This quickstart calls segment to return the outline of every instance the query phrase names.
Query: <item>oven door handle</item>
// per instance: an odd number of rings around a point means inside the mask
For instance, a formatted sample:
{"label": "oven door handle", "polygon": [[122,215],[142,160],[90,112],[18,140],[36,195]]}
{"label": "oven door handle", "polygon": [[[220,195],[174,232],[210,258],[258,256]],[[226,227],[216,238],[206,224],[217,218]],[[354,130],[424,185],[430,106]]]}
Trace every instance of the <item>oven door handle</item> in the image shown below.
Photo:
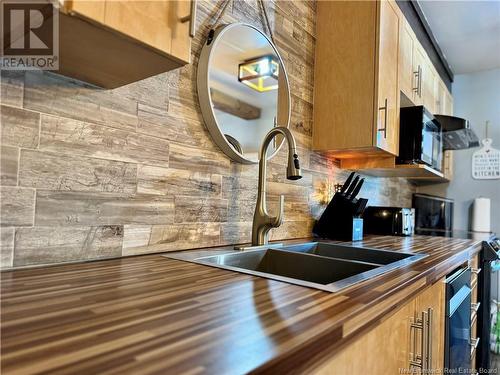
{"label": "oven door handle", "polygon": [[471,289],[468,285],[464,285],[450,300],[449,303],[449,307],[448,311],[449,311],[448,317],[451,317],[462,303],[471,293]]}

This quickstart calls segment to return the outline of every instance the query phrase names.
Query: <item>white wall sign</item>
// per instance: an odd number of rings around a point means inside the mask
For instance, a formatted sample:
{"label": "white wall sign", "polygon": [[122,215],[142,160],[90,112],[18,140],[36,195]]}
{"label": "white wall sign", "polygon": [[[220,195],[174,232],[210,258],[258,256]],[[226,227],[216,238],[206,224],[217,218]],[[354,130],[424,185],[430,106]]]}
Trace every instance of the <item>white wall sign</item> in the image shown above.
{"label": "white wall sign", "polygon": [[492,138],[487,138],[482,140],[483,147],[479,150],[473,153],[472,158],[472,177],[475,179],[500,179],[500,151],[491,147],[492,142]]}

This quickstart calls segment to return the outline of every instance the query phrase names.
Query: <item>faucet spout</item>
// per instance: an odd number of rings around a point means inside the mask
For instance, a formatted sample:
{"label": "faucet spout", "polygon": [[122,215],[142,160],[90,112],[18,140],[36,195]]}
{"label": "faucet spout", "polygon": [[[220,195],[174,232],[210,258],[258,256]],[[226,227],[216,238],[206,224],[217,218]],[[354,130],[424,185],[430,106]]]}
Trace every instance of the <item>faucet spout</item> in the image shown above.
{"label": "faucet spout", "polygon": [[269,231],[273,228],[279,227],[282,224],[284,216],[284,196],[280,195],[278,212],[276,216],[272,216],[267,212],[266,198],[267,192],[266,192],[267,152],[269,145],[275,136],[279,134],[283,135],[288,145],[288,159],[286,171],[287,179],[293,180],[297,180],[301,178],[301,172],[299,159],[296,150],[296,143],[292,134],[288,128],[282,127],[277,127],[269,131],[265,137],[259,153],[259,172],[258,193],[256,206],[253,220],[252,235],[252,246],[259,246],[267,244]]}

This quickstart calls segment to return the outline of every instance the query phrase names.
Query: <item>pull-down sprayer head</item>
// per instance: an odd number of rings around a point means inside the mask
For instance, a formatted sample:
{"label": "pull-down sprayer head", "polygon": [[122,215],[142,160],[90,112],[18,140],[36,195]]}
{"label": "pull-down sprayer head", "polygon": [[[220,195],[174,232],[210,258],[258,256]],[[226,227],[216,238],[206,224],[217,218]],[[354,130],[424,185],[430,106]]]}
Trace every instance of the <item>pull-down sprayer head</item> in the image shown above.
{"label": "pull-down sprayer head", "polygon": [[292,180],[297,180],[302,178],[299,159],[297,154],[296,153],[295,149],[290,148],[289,146],[288,162],[287,167],[287,179]]}

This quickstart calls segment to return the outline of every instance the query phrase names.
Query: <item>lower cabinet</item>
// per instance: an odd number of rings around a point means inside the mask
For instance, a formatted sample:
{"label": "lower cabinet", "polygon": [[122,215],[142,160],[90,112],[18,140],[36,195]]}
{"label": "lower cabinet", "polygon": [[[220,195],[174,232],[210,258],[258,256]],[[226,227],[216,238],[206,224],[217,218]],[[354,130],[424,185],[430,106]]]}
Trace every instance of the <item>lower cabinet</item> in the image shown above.
{"label": "lower cabinet", "polygon": [[444,278],[418,295],[416,301],[415,317],[423,322],[424,326],[424,335],[423,340],[418,340],[418,335],[423,330],[417,330],[417,343],[427,342],[427,348],[414,348],[417,352],[427,354],[427,363],[423,361],[424,370],[429,370],[424,373],[440,373],[430,371],[433,370],[443,369],[444,365],[445,337],[445,302],[446,286]]}
{"label": "lower cabinet", "polygon": [[426,289],[371,330],[334,356],[324,362],[315,369],[312,373],[329,375],[358,374],[382,375],[411,373],[415,374],[442,373],[444,362],[445,285],[443,279]]}

